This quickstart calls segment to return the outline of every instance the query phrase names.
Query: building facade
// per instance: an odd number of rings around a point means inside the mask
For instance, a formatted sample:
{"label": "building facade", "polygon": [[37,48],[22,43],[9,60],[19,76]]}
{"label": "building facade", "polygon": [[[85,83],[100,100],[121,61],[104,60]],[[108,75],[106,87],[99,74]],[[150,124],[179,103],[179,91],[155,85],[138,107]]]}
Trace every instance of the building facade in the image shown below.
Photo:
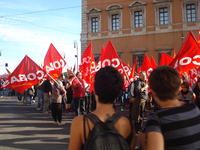
{"label": "building facade", "polygon": [[108,40],[111,40],[115,47],[120,57],[128,64],[132,64],[135,57],[138,56],[139,60],[137,64],[141,65],[144,54],[154,57],[158,62],[160,57],[161,52],[165,52],[171,55],[175,49],[176,53],[180,49],[183,42],[189,31],[191,31],[195,34],[197,34],[197,30],[200,30],[200,0],[82,0],[82,22],[81,45],[81,51],[83,52],[89,43],[92,42],[94,55],[98,60],[102,46],[106,44]]}

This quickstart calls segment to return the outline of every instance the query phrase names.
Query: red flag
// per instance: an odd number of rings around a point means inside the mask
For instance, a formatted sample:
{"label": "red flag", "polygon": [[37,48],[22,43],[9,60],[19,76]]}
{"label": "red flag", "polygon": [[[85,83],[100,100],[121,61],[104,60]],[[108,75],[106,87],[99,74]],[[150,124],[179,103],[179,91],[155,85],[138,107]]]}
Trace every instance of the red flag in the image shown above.
{"label": "red flag", "polygon": [[193,68],[198,67],[200,66],[200,48],[194,37],[191,32],[190,32],[185,42],[184,42],[182,47],[175,58],[174,58],[170,64],[170,66],[171,66],[182,72],[186,72]]}
{"label": "red flag", "polygon": [[112,41],[108,41],[107,45],[106,46],[105,50],[102,50],[102,53],[99,61],[96,68],[96,71],[106,66],[111,66],[118,70],[122,75],[128,78],[129,78],[130,68],[123,62],[122,62],[117,53],[112,43],[110,42]]}
{"label": "red flag", "polygon": [[150,60],[152,68],[153,69],[154,69],[158,66],[157,65],[153,57],[152,56]]}
{"label": "red flag", "polygon": [[147,76],[148,77],[152,71],[153,69],[153,68],[149,59],[147,55],[145,55],[144,58],[143,63],[141,69],[141,70],[146,72]]}
{"label": "red flag", "polygon": [[41,67],[39,66],[31,59],[26,55],[24,58],[17,67],[9,76],[8,80],[5,83],[4,81],[3,87],[10,88],[20,93],[21,93],[30,87],[36,84],[41,80],[42,80],[45,74],[45,73]]}
{"label": "red flag", "polygon": [[48,50],[44,60],[44,71],[45,71],[55,79],[56,79],[61,75],[63,67],[67,64],[66,63],[65,61],[54,46],[53,45],[52,43],[51,43]]}
{"label": "red flag", "polygon": [[161,53],[160,62],[159,66],[168,65],[171,63],[172,59],[173,58],[165,53]]}
{"label": "red flag", "polygon": [[80,71],[82,74],[83,79],[87,82],[85,83],[91,84],[93,80],[93,77],[95,73],[95,69],[96,65],[94,57],[92,50],[92,44],[90,43],[84,52],[81,59]]}
{"label": "red flag", "polygon": [[137,61],[138,58],[137,57],[134,59],[134,63],[132,68],[131,73],[129,78],[133,80],[134,78],[135,73],[136,69]]}
{"label": "red flag", "polygon": [[137,73],[140,73],[142,71],[141,68],[142,67],[137,67]]}

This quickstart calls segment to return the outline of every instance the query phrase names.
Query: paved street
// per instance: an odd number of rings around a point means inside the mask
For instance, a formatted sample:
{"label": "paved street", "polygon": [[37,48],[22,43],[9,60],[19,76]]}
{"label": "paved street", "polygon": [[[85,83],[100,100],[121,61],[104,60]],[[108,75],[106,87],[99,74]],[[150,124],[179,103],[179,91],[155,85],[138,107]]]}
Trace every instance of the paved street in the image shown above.
{"label": "paved street", "polygon": [[19,102],[16,97],[5,97],[0,99],[0,150],[57,150],[55,149],[62,150],[66,150],[69,139],[69,133],[70,123],[72,119],[72,115],[66,114],[66,112],[63,116],[63,126],[58,126],[53,123],[51,116],[47,113],[41,113],[36,110],[34,105],[30,106],[26,106]]}

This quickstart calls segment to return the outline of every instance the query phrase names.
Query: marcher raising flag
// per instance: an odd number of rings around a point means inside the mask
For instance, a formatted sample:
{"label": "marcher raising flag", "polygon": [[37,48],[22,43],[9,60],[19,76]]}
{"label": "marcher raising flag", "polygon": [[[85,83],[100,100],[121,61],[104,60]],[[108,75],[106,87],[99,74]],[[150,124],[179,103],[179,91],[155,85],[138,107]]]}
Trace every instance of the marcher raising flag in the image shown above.
{"label": "marcher raising flag", "polygon": [[45,73],[41,67],[36,64],[33,60],[26,55],[20,63],[13,72],[9,75],[8,80],[5,81],[3,85],[4,88],[9,88],[14,90],[20,93],[24,92],[24,91],[32,86],[37,84],[41,80],[42,80],[45,74]]}
{"label": "marcher raising flag", "polygon": [[64,59],[53,45],[52,43],[51,43],[48,50],[46,55],[44,59],[44,71],[49,74],[52,78],[56,79],[60,77],[60,75],[62,72],[62,70],[66,64],[65,60]]}

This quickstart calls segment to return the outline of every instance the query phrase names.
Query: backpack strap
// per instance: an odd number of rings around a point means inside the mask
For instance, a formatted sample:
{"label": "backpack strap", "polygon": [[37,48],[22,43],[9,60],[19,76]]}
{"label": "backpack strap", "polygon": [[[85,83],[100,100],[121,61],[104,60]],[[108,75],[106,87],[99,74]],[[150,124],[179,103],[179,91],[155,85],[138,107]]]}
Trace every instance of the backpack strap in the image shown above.
{"label": "backpack strap", "polygon": [[122,115],[118,113],[114,113],[111,117],[106,120],[106,122],[109,122],[113,124],[114,125],[115,124],[118,119],[119,121],[119,117],[120,119]]}
{"label": "backpack strap", "polygon": [[95,114],[91,113],[87,114],[86,117],[90,119],[94,124],[94,125],[98,124],[102,124],[103,123]]}
{"label": "backpack strap", "polygon": [[[101,121],[95,114],[91,113],[89,114],[87,114],[86,117],[90,119],[94,124],[103,124],[105,123]],[[112,123],[114,126],[115,122],[122,116],[118,113],[115,113],[104,122],[106,123]]]}
{"label": "backpack strap", "polygon": [[[86,141],[87,140],[87,135],[86,135],[86,122],[87,122],[87,125],[90,133],[90,127],[89,127],[89,122],[88,119],[86,118],[86,115],[83,115],[83,134],[84,134],[84,141]],[[87,119],[87,120],[86,120]]]}

